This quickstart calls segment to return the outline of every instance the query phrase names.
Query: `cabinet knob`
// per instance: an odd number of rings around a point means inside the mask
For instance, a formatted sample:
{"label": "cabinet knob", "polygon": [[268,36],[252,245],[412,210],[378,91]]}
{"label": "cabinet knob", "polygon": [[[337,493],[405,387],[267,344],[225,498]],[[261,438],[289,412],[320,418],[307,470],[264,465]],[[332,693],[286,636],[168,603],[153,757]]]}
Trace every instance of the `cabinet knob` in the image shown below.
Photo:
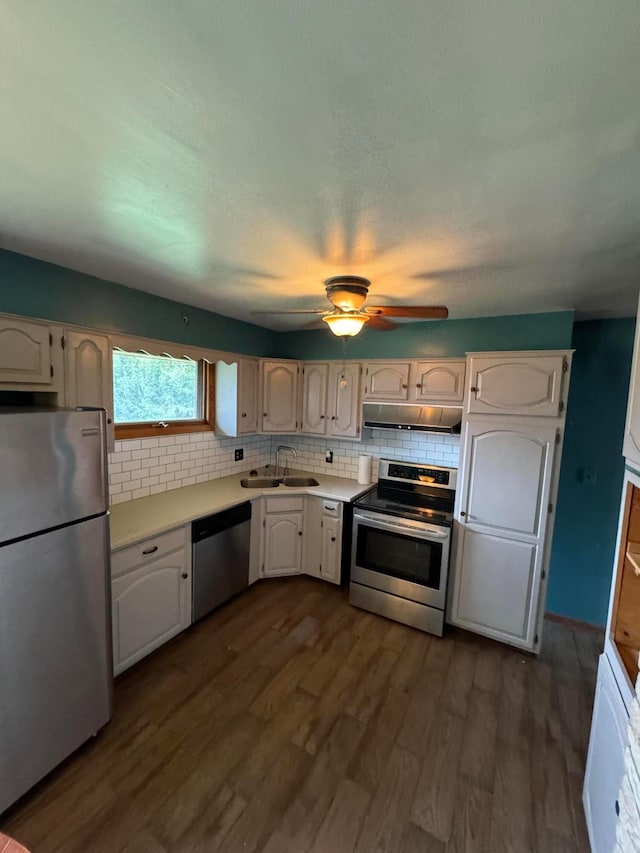
{"label": "cabinet knob", "polygon": [[107,423],[110,424],[112,423],[112,419],[111,418],[107,418]]}
{"label": "cabinet knob", "polygon": [[331,420],[336,420],[336,416],[331,416]]}
{"label": "cabinet knob", "polygon": [[242,417],[245,418],[247,417],[247,413],[242,413]]}
{"label": "cabinet knob", "polygon": [[334,542],[336,541],[336,537],[331,537],[331,541]]}
{"label": "cabinet knob", "polygon": [[325,415],[323,413],[321,416],[320,414],[320,419],[325,419]]}
{"label": "cabinet knob", "polygon": [[416,388],[420,389],[422,388],[422,384],[421,383],[417,383],[416,386]]}
{"label": "cabinet knob", "polygon": [[620,814],[620,807],[619,802],[617,799],[615,802],[615,811],[617,816],[621,815]]}
{"label": "cabinet knob", "polygon": [[265,411],[263,414],[263,417],[268,417],[268,415]]}
{"label": "cabinet knob", "polygon": [[478,394],[479,388],[474,386],[470,388],[470,391]]}
{"label": "cabinet knob", "polygon": [[301,536],[303,535],[303,532],[302,531],[298,531],[298,535]]}
{"label": "cabinet knob", "polygon": [[461,517],[466,517],[466,513],[465,511],[461,511],[460,514]]}
{"label": "cabinet knob", "polygon": [[403,382],[402,387],[404,389],[406,389],[408,387],[406,383],[405,385]]}
{"label": "cabinet knob", "polygon": [[187,579],[188,577],[188,573],[182,573],[182,577],[183,579]]}

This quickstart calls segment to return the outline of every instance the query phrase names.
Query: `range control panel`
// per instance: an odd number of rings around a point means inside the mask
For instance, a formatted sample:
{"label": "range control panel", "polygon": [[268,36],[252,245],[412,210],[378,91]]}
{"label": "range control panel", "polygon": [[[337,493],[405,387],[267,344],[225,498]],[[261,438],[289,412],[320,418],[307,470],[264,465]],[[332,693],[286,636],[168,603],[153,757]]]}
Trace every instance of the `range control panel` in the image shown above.
{"label": "range control panel", "polygon": [[422,485],[428,485],[456,489],[457,469],[434,466],[422,466],[417,463],[398,463],[387,460],[380,460],[379,467],[379,480],[391,480]]}

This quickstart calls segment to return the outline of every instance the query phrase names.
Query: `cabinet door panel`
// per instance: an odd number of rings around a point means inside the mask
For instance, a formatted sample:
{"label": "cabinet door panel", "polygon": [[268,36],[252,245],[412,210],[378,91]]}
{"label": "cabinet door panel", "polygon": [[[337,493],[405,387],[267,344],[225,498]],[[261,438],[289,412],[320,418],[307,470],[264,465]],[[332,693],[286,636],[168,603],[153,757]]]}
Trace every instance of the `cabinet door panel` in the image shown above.
{"label": "cabinet door panel", "polygon": [[461,544],[462,559],[458,588],[458,614],[460,621],[470,627],[501,634],[522,641],[526,640],[530,623],[531,597],[537,553],[537,545],[477,532],[472,530],[465,530]]}
{"label": "cabinet door panel", "polygon": [[324,435],[327,430],[327,400],[329,369],[328,363],[306,363],[303,369],[303,397],[302,432],[311,434]]}
{"label": "cabinet door panel", "polygon": [[410,362],[370,362],[365,365],[365,391],[364,400],[407,400],[409,393],[409,382]]}
{"label": "cabinet door panel", "polygon": [[329,433],[334,436],[350,437],[354,438],[360,435],[360,387],[361,365],[357,363],[342,364],[338,362],[330,364],[329,421]]}
{"label": "cabinet door panel", "polygon": [[269,433],[292,432],[297,431],[297,409],[298,365],[281,362],[263,362],[263,407],[262,430]]}
{"label": "cabinet door panel", "polygon": [[321,564],[321,574],[322,578],[336,584],[340,582],[341,552],[341,523],[339,519],[324,517],[322,523]]}
{"label": "cabinet door panel", "polygon": [[115,673],[119,673],[187,627],[185,600],[189,589],[187,581],[183,576],[185,569],[184,552],[154,561],[139,569],[115,579],[112,583],[112,596]]}
{"label": "cabinet door panel", "polygon": [[113,422],[112,365],[111,350],[108,337],[94,334],[89,332],[85,333],[65,330],[64,338],[65,348],[64,352],[65,370],[65,398],[67,407],[85,406],[106,408],[107,413],[108,449],[113,450],[114,428]]}
{"label": "cabinet door panel", "polygon": [[302,562],[302,544],[303,512],[295,512],[282,515],[266,516],[264,531],[265,540],[264,563],[264,576],[271,576],[295,574],[301,572]]}
{"label": "cabinet door panel", "polygon": [[427,360],[426,362],[416,362],[412,384],[412,398],[419,402],[461,403],[464,395],[465,361],[450,363],[435,363]]}
{"label": "cabinet door panel", "polygon": [[1,321],[0,330],[0,383],[33,384],[52,384],[50,332],[49,326],[7,319]]}
{"label": "cabinet door panel", "polygon": [[605,655],[601,655],[599,664],[584,789],[585,814],[593,853],[611,853],[615,848],[617,816],[616,806],[624,771],[624,753],[627,743],[627,731],[628,719],[622,700]]}
{"label": "cabinet door panel", "polygon": [[243,434],[256,433],[258,429],[259,383],[259,363],[257,359],[241,359],[239,365],[239,390],[238,433]]}
{"label": "cabinet door panel", "polygon": [[471,357],[469,362],[471,378],[467,403],[467,412],[482,414],[513,414],[558,417],[560,409],[564,356],[537,357],[510,355],[503,357]]}
{"label": "cabinet door panel", "polygon": [[547,509],[541,505],[549,479],[545,476],[556,430],[544,430],[544,435],[533,434],[527,430],[489,428],[483,425],[469,424],[466,437],[465,457],[468,461],[465,508],[467,523],[489,526],[537,537],[541,524],[542,511]]}
{"label": "cabinet door panel", "polygon": [[[640,471],[640,322],[636,323],[633,357],[630,382],[623,448],[623,455],[631,465]],[[640,318],[640,302],[637,316]]]}

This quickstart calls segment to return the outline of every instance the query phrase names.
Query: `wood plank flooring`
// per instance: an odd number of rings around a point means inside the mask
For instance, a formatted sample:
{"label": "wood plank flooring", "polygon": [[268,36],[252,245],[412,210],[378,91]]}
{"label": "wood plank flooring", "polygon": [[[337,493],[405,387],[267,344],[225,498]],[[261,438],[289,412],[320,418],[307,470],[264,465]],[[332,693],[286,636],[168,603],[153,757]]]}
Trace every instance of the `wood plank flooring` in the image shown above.
{"label": "wood plank flooring", "polygon": [[349,607],[346,592],[306,577],[261,582],[117,679],[114,718],[103,732],[66,762],[0,820],[0,828],[38,853],[213,853],[583,853],[589,850],[581,802],[581,791],[600,636],[547,620],[543,653],[537,659],[460,631],[449,630],[442,640]]}

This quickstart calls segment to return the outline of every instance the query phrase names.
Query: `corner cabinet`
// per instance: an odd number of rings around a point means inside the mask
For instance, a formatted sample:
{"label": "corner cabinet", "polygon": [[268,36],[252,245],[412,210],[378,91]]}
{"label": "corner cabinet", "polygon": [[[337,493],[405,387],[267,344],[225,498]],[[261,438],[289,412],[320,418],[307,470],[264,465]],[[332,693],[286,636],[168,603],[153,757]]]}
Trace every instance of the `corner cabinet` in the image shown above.
{"label": "corner cabinet", "polygon": [[304,520],[304,496],[278,497],[264,497],[262,507],[263,514],[262,527],[262,577],[270,577],[297,574],[302,571]]}
{"label": "corner cabinet", "polygon": [[529,352],[518,353],[470,354],[468,364],[468,380],[465,411],[470,414],[509,415],[547,417],[559,417],[563,407],[563,378],[568,369],[568,361],[566,355]]}
{"label": "corner cabinet", "polygon": [[624,755],[627,744],[627,730],[629,718],[606,656],[602,655],[599,662],[583,796],[585,815],[592,853],[612,853],[616,845],[616,827],[619,808],[618,797],[625,769]]}
{"label": "corner cabinet", "polygon": [[191,624],[191,575],[189,538],[185,527],[126,548],[112,554],[112,600],[114,675],[119,674],[179,633]]}
{"label": "corner cabinet", "polygon": [[107,336],[98,335],[88,331],[65,329],[63,338],[65,385],[65,406],[72,408],[79,406],[106,408],[107,414],[108,448],[113,450],[114,429],[113,418],[112,363],[112,354],[109,340]]}
{"label": "corner cabinet", "polygon": [[306,434],[353,438],[360,437],[360,379],[363,368],[359,362],[307,362],[303,366],[301,431]]}
{"label": "corner cabinet", "polygon": [[298,378],[300,369],[297,362],[285,361],[263,361],[262,368],[263,409],[261,425],[263,433],[295,433],[298,429]]}

